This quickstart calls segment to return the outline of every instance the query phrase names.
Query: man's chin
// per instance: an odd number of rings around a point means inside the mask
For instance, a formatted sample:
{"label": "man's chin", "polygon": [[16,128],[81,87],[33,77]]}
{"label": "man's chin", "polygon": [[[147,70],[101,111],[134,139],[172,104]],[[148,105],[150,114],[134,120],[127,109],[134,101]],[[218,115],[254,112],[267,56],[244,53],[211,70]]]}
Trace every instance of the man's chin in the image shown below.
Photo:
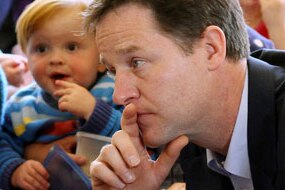
{"label": "man's chin", "polygon": [[147,139],[149,138],[145,138],[144,137],[143,142],[147,147],[152,148],[158,148],[162,146],[163,146],[163,142],[162,144],[161,142],[156,136],[154,140],[154,138]]}

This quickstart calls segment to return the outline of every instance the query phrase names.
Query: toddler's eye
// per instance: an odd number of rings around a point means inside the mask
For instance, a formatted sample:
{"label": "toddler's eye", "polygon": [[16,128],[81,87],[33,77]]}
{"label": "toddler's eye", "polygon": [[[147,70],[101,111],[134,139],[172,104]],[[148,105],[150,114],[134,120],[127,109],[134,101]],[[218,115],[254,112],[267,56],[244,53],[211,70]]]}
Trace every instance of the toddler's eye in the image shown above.
{"label": "toddler's eye", "polygon": [[39,45],[35,47],[35,51],[39,53],[45,53],[48,49],[48,47],[44,45]]}
{"label": "toddler's eye", "polygon": [[75,44],[69,44],[67,47],[68,50],[70,51],[74,51],[78,49],[78,46]]}

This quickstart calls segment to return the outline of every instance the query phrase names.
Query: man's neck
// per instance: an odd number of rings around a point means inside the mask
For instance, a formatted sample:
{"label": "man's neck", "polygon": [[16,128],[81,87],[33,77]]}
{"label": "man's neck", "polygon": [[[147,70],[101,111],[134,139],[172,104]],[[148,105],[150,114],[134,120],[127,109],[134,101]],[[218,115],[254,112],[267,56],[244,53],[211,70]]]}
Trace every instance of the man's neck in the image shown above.
{"label": "man's neck", "polygon": [[203,123],[206,127],[207,131],[203,131],[199,134],[189,137],[191,142],[198,145],[216,152],[220,154],[225,156],[227,153],[235,124],[237,119],[239,108],[241,101],[244,84],[246,73],[246,59],[244,59],[238,63],[226,63],[225,69],[219,74],[224,75],[220,77],[221,82],[224,89],[219,95],[218,99],[213,101],[217,105],[214,105],[215,108],[211,117],[209,117],[207,122]]}

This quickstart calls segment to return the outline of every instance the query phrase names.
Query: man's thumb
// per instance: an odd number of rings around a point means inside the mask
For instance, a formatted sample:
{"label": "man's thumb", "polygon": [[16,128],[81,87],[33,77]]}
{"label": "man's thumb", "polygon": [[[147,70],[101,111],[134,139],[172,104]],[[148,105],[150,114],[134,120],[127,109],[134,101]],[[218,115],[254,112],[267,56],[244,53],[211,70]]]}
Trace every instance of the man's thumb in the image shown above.
{"label": "man's thumb", "polygon": [[[178,158],[182,149],[187,145],[189,141],[188,137],[184,136],[180,136],[169,143],[164,149],[160,155],[157,161],[157,165],[158,173],[163,175],[160,177],[164,179],[167,176],[175,162]],[[164,175],[165,173],[165,177]]]}

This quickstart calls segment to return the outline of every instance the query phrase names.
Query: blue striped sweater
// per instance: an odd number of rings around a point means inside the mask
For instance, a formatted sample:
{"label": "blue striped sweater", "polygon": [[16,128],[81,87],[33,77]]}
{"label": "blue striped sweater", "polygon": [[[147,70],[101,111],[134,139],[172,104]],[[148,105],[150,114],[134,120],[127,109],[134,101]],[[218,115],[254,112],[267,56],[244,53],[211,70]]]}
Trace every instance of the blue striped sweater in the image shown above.
{"label": "blue striped sweater", "polygon": [[96,99],[96,105],[88,121],[80,120],[70,113],[66,112],[61,112],[57,107],[57,101],[53,99],[50,95],[46,93],[35,83],[34,83],[18,92],[10,98],[6,105],[5,116],[5,123],[1,126],[0,137],[0,189],[2,188],[6,190],[11,188],[10,179],[13,172],[16,168],[25,161],[23,158],[24,145],[28,143],[41,142],[46,143],[60,139],[66,136],[75,134],[77,130],[81,130],[107,136],[112,136],[114,132],[120,129],[120,124],[121,114],[123,107],[113,104],[112,97],[114,87],[114,83],[113,79],[104,74],[96,83],[90,92]]}

